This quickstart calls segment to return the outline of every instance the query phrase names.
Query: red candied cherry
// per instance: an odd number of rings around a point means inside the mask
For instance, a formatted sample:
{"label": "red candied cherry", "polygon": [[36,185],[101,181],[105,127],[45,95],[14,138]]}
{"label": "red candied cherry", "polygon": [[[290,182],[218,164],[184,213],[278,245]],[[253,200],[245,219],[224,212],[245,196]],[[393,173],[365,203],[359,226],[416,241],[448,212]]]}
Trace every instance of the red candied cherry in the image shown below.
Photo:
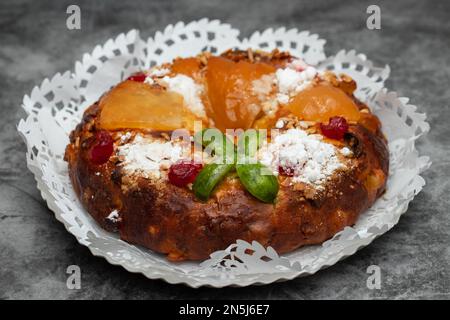
{"label": "red candied cherry", "polygon": [[348,131],[348,124],[345,118],[337,116],[333,117],[331,117],[328,124],[321,123],[320,126],[322,132],[324,136],[328,137],[327,138],[339,140],[343,138],[345,133]]}
{"label": "red candied cherry", "polygon": [[279,174],[284,176],[293,177],[295,172],[293,168],[289,167],[287,167],[279,166],[278,169]]}
{"label": "red candied cherry", "polygon": [[172,164],[169,170],[168,176],[170,183],[176,186],[181,187],[185,186],[190,183],[193,183],[203,166],[202,164],[187,160],[181,160],[173,164]]}
{"label": "red candied cherry", "polygon": [[113,152],[113,139],[110,134],[106,131],[102,130],[95,134],[95,138],[96,142],[92,147],[90,153],[90,159],[93,164],[100,165],[106,163],[110,157]]}
{"label": "red candied cherry", "polygon": [[147,76],[146,74],[142,72],[137,72],[139,73],[136,73],[127,78],[127,80],[139,82],[144,82]]}

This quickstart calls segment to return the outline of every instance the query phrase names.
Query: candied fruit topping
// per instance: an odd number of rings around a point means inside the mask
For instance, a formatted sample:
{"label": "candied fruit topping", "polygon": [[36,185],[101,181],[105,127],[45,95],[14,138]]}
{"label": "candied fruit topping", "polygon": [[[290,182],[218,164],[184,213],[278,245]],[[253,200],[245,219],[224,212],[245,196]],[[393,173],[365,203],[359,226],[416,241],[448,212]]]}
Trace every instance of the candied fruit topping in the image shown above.
{"label": "candied fruit topping", "polygon": [[136,73],[127,78],[127,80],[139,82],[144,82],[147,76],[146,74],[142,72],[137,72],[139,73]]}
{"label": "candied fruit topping", "polygon": [[290,167],[287,167],[279,166],[278,170],[279,174],[284,176],[293,177],[295,173],[294,169]]}
{"label": "candied fruit topping", "polygon": [[90,153],[90,159],[93,164],[100,165],[106,163],[109,159],[113,151],[113,140],[110,134],[106,131],[103,130],[96,133],[95,138],[95,143],[92,147]]}
{"label": "candied fruit topping", "polygon": [[200,71],[200,64],[197,58],[179,58],[174,60],[171,66],[171,69],[172,73],[177,74],[182,74],[192,78],[196,77]]}
{"label": "candied fruit topping", "polygon": [[344,92],[340,89],[326,84],[321,84],[306,89],[298,93],[286,107],[296,116],[303,120],[310,121],[323,122],[328,121],[328,119],[335,116],[339,116],[344,118],[348,121],[358,121],[360,117],[359,109],[355,102]]}
{"label": "candied fruit topping", "polygon": [[348,125],[346,120],[342,117],[333,117],[329,119],[329,123],[325,124],[321,123],[320,126],[323,135],[331,139],[341,140],[344,136],[345,133],[348,132]]}
{"label": "candied fruit topping", "polygon": [[137,129],[169,130],[182,129],[193,130],[194,122],[197,119],[193,113],[184,106],[183,96],[175,92],[161,90],[153,88],[144,83],[132,81],[124,81],[113,89],[103,97],[100,101],[101,112],[100,117],[100,127],[107,130],[115,130],[124,128]]}
{"label": "candied fruit topping", "polygon": [[[199,58],[176,58],[169,67],[171,76],[180,75],[189,77],[202,86],[199,94],[202,107],[213,125],[223,131],[228,129],[269,128],[274,126],[275,117],[264,115],[262,99],[255,87],[255,80],[261,79],[265,75],[272,74],[277,70],[276,66],[260,61],[235,60],[220,57],[208,57],[205,61]],[[164,90],[164,86],[150,86],[144,83],[147,75],[143,72],[138,72],[108,92],[100,101],[101,112],[99,124],[102,129],[113,130],[128,128],[168,131],[184,128],[192,131],[195,120],[201,120],[189,109],[193,107],[191,101],[184,101],[185,93],[181,94],[176,90]],[[353,123],[364,120],[358,106],[351,97],[354,81],[346,78],[340,81],[348,83],[350,87],[345,90],[325,80],[310,86],[290,97],[290,100],[277,111],[277,115],[291,113],[301,120],[325,123],[331,118],[337,116]],[[373,122],[364,121],[371,128],[377,126]]]}
{"label": "candied fruit topping", "polygon": [[181,160],[171,165],[168,175],[169,180],[172,184],[176,186],[183,187],[190,183],[194,183],[195,179],[203,167],[202,164],[191,161]]}
{"label": "candied fruit topping", "polygon": [[261,110],[260,103],[253,91],[253,81],[262,77],[263,75],[273,73],[276,69],[272,66],[265,63],[252,63],[244,61],[235,62],[231,60],[221,57],[211,57],[208,61],[208,65],[206,75],[206,81],[208,90],[209,106],[209,113],[215,124],[221,130],[235,128],[247,129],[251,127]]}

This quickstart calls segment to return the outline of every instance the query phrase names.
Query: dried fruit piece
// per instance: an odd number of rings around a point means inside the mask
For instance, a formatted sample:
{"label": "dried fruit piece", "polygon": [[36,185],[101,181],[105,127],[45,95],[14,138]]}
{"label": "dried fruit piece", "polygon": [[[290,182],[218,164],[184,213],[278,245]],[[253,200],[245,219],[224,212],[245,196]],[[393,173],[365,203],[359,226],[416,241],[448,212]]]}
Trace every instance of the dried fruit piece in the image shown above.
{"label": "dried fruit piece", "polygon": [[113,89],[103,97],[100,101],[101,112],[100,117],[100,127],[109,130],[114,130],[126,128],[135,129],[172,130],[183,128],[189,130],[193,130],[194,122],[197,118],[189,109],[184,106],[183,98],[179,93],[152,88],[144,83],[132,81],[124,81]]}
{"label": "dried fruit piece", "polygon": [[168,175],[169,181],[174,185],[181,187],[185,186],[190,183],[194,182],[197,176],[202,168],[202,164],[190,161],[182,160],[171,165]]}
{"label": "dried fruit piece", "polygon": [[320,126],[323,135],[331,139],[341,140],[344,136],[344,134],[348,132],[348,125],[346,119],[342,117],[333,117],[329,119],[329,123],[325,124],[321,123]]}
{"label": "dried fruit piece", "polygon": [[236,171],[239,177],[241,182],[244,186],[247,191],[255,197],[260,200],[266,203],[273,203],[275,200],[279,190],[278,180],[275,176],[269,173],[270,171],[267,167],[260,163],[253,164],[236,164]]}
{"label": "dried fruit piece", "polygon": [[290,111],[300,119],[309,121],[324,122],[330,118],[336,116],[344,117],[348,121],[358,121],[360,117],[359,109],[355,102],[345,93],[340,89],[330,85],[322,84],[308,88],[298,93],[287,106]]}
{"label": "dried fruit piece", "polygon": [[171,70],[173,74],[183,74],[187,76],[195,79],[200,71],[200,64],[197,58],[179,58],[174,60],[171,66]]}
{"label": "dried fruit piece", "polygon": [[295,170],[292,168],[291,167],[287,167],[279,166],[278,171],[280,175],[291,177],[294,176]]}
{"label": "dried fruit piece", "polygon": [[90,153],[90,159],[93,164],[100,165],[106,163],[109,159],[113,151],[113,140],[110,134],[106,131],[103,130],[96,133],[95,138],[96,142],[92,147]]}
{"label": "dried fruit piece", "polygon": [[213,57],[208,60],[208,65],[206,75],[206,79],[208,90],[208,95],[210,104],[209,108],[209,112],[216,126],[223,131],[226,129],[246,129],[250,128],[261,110],[260,103],[253,91],[253,81],[262,77],[263,75],[273,73],[276,69],[272,66],[265,63],[252,63],[244,61],[235,62],[231,60],[221,57]]}
{"label": "dried fruit piece", "polygon": [[220,164],[212,163],[206,165],[201,171],[198,175],[194,182],[193,187],[193,191],[196,197],[202,201],[207,201],[211,193],[214,189],[226,176],[235,166],[234,164]]}
{"label": "dried fruit piece", "polygon": [[127,80],[138,82],[144,82],[147,76],[146,74],[142,72],[137,72],[139,73],[136,73],[127,78]]}

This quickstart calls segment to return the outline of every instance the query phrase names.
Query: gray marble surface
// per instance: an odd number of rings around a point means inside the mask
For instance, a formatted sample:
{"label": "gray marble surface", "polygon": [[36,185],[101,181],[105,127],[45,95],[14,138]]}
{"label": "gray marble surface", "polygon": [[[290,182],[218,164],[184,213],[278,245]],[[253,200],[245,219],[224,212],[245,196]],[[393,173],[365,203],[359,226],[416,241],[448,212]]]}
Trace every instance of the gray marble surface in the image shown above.
{"label": "gray marble surface", "polygon": [[[174,298],[327,299],[361,299],[383,298],[404,299],[431,298],[450,299],[449,245],[450,169],[449,151],[450,139],[450,1],[322,1],[225,1],[221,0],[199,1],[45,1],[1,0],[0,5],[0,281],[0,299],[34,298],[57,299],[117,298],[136,299]],[[22,97],[44,78],[73,67],[73,62],[97,43],[102,43],[110,37],[133,28],[139,28],[146,37],[169,24],[180,20],[191,21],[202,17],[218,18],[241,29],[243,35],[249,35],[253,30],[282,26],[311,30],[328,40],[326,50],[329,55],[342,48],[353,49],[366,54],[380,65],[389,64],[393,72],[387,86],[410,98],[428,117],[432,129],[430,133],[419,141],[419,151],[432,156],[433,166],[424,175],[427,185],[411,204],[407,213],[395,228],[355,255],[313,276],[261,287],[214,289],[203,288],[196,290],[180,285],[171,285],[161,281],[153,281],[108,264],[104,259],[95,257],[57,222],[37,191],[32,174],[26,169],[25,148],[16,130],[18,120],[25,114],[19,108]],[[372,31],[365,29],[366,7],[374,2],[381,6],[382,30]],[[82,11],[82,30],[68,31],[65,24],[67,5],[79,4]],[[67,290],[65,269],[72,264],[80,265],[82,273],[82,289]],[[373,264],[380,265],[382,279],[381,290],[368,290],[366,268]]]}

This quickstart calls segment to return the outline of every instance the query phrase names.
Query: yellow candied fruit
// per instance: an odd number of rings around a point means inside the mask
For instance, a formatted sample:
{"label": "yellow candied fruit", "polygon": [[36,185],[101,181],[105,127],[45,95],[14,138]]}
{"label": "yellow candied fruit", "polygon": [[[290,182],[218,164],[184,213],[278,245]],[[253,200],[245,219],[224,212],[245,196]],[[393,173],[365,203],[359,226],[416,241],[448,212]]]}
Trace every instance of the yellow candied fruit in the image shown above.
{"label": "yellow candied fruit", "polygon": [[147,84],[133,81],[124,81],[118,85],[105,95],[100,101],[101,112],[100,117],[100,127],[109,130],[114,130],[126,128],[131,129],[149,129],[166,131],[184,128],[192,131],[196,118],[194,114],[183,105],[183,98],[179,93],[165,91],[160,89],[153,88]]}

